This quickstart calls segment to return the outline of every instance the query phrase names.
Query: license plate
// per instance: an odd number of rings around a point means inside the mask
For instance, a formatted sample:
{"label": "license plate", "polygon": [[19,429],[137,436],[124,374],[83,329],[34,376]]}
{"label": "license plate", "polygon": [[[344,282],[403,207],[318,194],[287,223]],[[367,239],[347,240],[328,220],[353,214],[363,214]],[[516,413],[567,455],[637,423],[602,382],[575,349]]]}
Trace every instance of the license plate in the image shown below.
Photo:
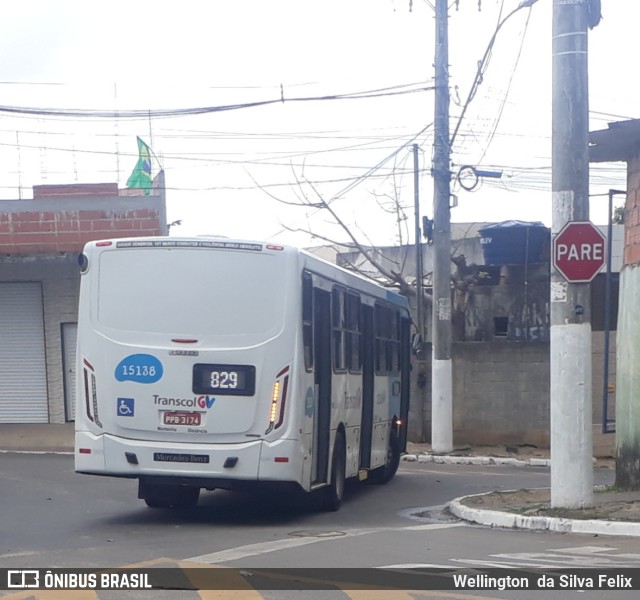
{"label": "license plate", "polygon": [[253,396],[255,392],[256,368],[252,365],[210,364],[196,363],[193,367],[193,384],[192,391],[196,394],[205,394],[239,396]]}
{"label": "license plate", "polygon": [[205,455],[187,454],[166,453],[158,452],[154,452],[154,461],[167,462],[194,463],[209,463],[209,456]]}
{"label": "license plate", "polygon": [[163,419],[164,424],[169,425],[174,425],[197,426],[201,425],[201,413],[197,412],[164,412]]}

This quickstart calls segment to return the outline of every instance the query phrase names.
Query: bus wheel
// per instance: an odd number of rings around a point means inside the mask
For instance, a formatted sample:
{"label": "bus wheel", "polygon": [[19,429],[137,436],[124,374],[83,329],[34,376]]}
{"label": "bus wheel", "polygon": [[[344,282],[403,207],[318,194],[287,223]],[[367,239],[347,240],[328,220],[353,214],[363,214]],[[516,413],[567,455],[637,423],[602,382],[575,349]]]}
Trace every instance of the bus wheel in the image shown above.
{"label": "bus wheel", "polygon": [[393,478],[396,473],[399,466],[400,458],[400,454],[399,441],[396,435],[392,434],[390,438],[387,453],[387,461],[385,465],[369,472],[368,478],[365,480],[369,483],[374,484],[386,484]]}
{"label": "bus wheel", "polygon": [[199,497],[200,489],[196,487],[176,486],[156,486],[146,489],[143,498],[148,507],[153,508],[189,508],[196,505]]}
{"label": "bus wheel", "polygon": [[323,508],[328,511],[337,511],[341,504],[343,498],[345,486],[346,459],[345,452],[345,443],[343,435],[340,431],[336,436],[333,453],[332,466],[331,481],[330,485],[323,489]]}

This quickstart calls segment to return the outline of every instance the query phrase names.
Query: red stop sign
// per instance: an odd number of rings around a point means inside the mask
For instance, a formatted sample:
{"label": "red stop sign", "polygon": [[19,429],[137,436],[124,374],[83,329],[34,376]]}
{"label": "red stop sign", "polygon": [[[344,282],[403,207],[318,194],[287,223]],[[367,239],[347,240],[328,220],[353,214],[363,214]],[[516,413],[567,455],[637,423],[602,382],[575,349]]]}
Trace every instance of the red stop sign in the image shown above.
{"label": "red stop sign", "polygon": [[590,222],[568,222],[554,238],[552,251],[554,267],[570,282],[590,282],[604,265],[605,259],[605,236]]}

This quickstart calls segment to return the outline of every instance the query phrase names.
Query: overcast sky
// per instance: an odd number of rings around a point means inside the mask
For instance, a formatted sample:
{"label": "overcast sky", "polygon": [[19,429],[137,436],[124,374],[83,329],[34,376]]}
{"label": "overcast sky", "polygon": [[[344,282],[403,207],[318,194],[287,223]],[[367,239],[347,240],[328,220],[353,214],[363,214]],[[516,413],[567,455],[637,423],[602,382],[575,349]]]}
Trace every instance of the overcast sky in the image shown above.
{"label": "overcast sky", "polygon": [[[286,242],[303,246],[321,243],[296,230],[308,229],[330,239],[347,240],[326,212],[290,205],[322,196],[361,239],[381,244],[394,244],[400,234],[413,240],[413,143],[419,144],[421,214],[432,216],[432,181],[429,173],[433,144],[434,0],[211,0],[99,2],[22,0],[5,5],[0,30],[0,106],[43,108],[42,115],[0,114],[0,196],[5,199],[30,198],[32,185],[58,183],[125,182],[137,160],[136,134],[149,144],[166,172],[169,221],[183,221],[171,233],[189,235],[212,234]],[[451,216],[454,221],[551,220],[551,0],[539,0],[532,8],[519,11],[502,26],[480,89],[468,109],[452,150],[453,172],[467,164],[502,172],[501,179],[484,180],[474,192],[463,191],[454,179],[452,188],[459,201]],[[640,2],[603,0],[603,22],[589,33],[591,130],[606,128],[607,122],[638,117],[635,74],[628,64],[634,59]],[[500,18],[517,6],[520,0],[461,0],[450,9],[451,131],[456,125],[480,60]],[[592,165],[592,195],[626,186],[624,165]],[[148,116],[147,111],[238,105],[271,100],[275,104],[190,116]],[[121,118],[49,116],[47,109],[121,111]],[[591,219],[599,224],[606,222],[606,198],[593,197]],[[399,230],[391,199],[398,198],[408,217]],[[315,100],[311,98],[373,92],[378,97]],[[126,118],[131,111],[141,111],[139,118]]]}

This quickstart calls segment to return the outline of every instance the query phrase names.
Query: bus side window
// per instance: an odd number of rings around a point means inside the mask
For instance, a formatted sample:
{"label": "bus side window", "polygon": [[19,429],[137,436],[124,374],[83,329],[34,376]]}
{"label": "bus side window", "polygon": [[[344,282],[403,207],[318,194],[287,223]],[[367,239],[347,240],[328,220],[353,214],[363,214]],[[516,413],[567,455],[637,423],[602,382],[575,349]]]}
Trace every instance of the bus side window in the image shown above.
{"label": "bus side window", "polygon": [[340,286],[334,286],[332,293],[332,317],[333,339],[333,362],[334,370],[338,371],[342,371],[346,370],[346,322],[345,289]]}
{"label": "bus side window", "polygon": [[398,310],[390,310],[390,338],[388,342],[389,350],[388,349],[389,371],[393,376],[398,376],[400,372],[400,320]]}
{"label": "bus side window", "polygon": [[361,370],[361,343],[360,320],[360,298],[355,292],[348,292],[346,298],[346,305],[347,353],[347,367],[350,372],[358,374]]}
{"label": "bus side window", "polygon": [[305,369],[310,372],[314,367],[313,345],[313,325],[312,327],[313,306],[312,302],[313,296],[313,281],[310,273],[304,271],[302,285],[302,321],[303,345]]}
{"label": "bus side window", "polygon": [[374,312],[375,318],[375,370],[377,375],[387,375],[389,368],[389,362],[387,354],[388,350],[388,346],[389,314],[390,312],[388,308],[376,303]]}
{"label": "bus side window", "polygon": [[375,308],[375,366],[377,375],[392,375],[397,376],[400,371],[400,316],[398,311],[393,308],[376,303]]}

